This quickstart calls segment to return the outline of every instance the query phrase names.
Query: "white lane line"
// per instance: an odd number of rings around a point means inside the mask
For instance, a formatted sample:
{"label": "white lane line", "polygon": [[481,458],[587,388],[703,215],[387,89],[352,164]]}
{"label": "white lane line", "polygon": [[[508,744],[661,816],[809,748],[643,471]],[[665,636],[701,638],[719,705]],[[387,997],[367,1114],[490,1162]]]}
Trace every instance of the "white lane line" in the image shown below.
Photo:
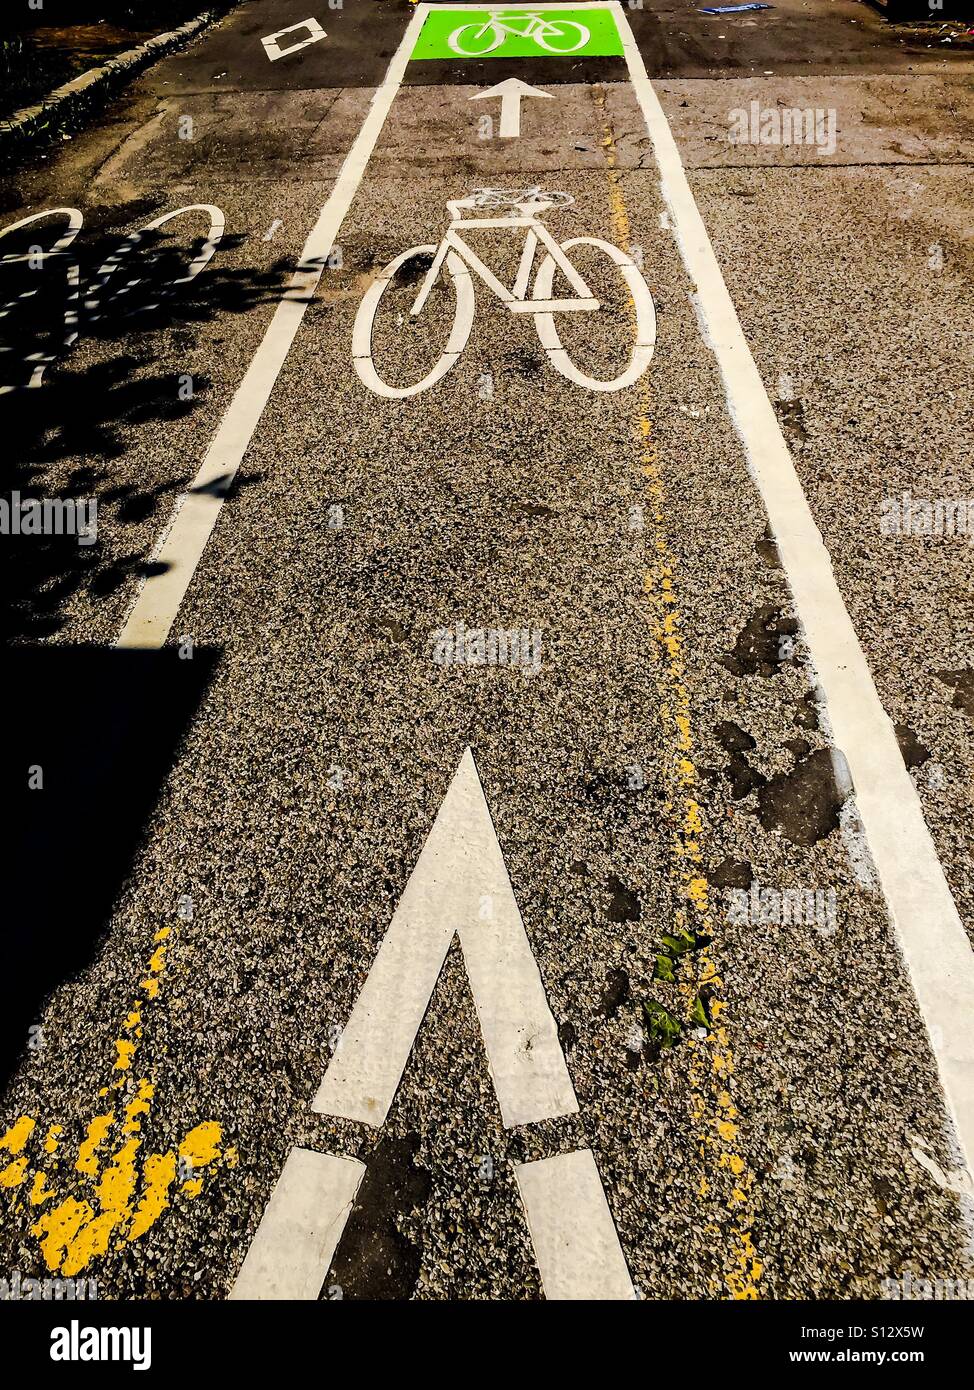
{"label": "white lane line", "polygon": [[313,1111],[380,1126],[387,1116],[454,935],[458,933],[503,1122],[507,1128],[577,1112],[578,1106],[538,967],[529,944],[470,748],[466,749],[315,1098]]}
{"label": "white lane line", "polygon": [[546,1300],[632,1300],[636,1297],[592,1152],[583,1150],[515,1166],[515,1173],[545,1293]]}
{"label": "white lane line", "polygon": [[721,370],[729,412],[746,451],[750,467],[764,501],[820,685],[824,691],[835,742],[848,760],[857,804],[937,1064],[968,1170],[974,1171],[974,958],[925,820],[917,791],[910,777],[836,581],[828,553],[803,492],[773,408],[752,357],[664,113],[649,80],[622,6],[616,12],[632,82],[655,150],[663,194],[686,269],[695,285],[702,319]]}
{"label": "white lane line", "polygon": [[180,499],[156,558],[166,569],[144,580],[117,643],[118,647],[159,647],[165,642],[229,490],[320,279],[326,259],[356,193],[398,89],[429,6],[418,5],[381,85],[376,91],[369,112],[343,164],[334,187],[304,246],[301,261],[225,414],[189,492]]}
{"label": "white lane line", "polygon": [[230,1295],[230,1301],[267,1300],[289,1300],[312,1301],[318,1298],[366,1167],[356,1160],[327,1155],[295,1147],[289,1154]]}

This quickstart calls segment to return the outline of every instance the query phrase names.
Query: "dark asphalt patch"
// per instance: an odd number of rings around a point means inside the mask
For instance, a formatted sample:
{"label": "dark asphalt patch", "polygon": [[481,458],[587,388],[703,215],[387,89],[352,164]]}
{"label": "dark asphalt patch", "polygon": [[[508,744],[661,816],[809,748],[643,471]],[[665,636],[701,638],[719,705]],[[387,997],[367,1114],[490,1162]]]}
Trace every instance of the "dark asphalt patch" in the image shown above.
{"label": "dark asphalt patch", "polygon": [[796,619],[782,615],[780,609],[772,604],[760,608],[746,624],[737,637],[733,651],[724,658],[722,663],[734,676],[759,675],[766,677],[774,675],[783,663],[790,659],[789,650],[791,644],[782,639],[793,638],[800,628]]}
{"label": "dark asphalt patch", "polygon": [[787,442],[792,449],[800,449],[807,440],[808,436],[804,415],[804,406],[802,401],[796,400],[779,401],[775,403],[775,410]]}
{"label": "dark asphalt patch", "polygon": [[719,889],[726,889],[731,888],[748,890],[753,882],[753,871],[750,865],[746,863],[727,858],[720,863],[709,875],[709,881],[712,887]]}
{"label": "dark asphalt patch", "polygon": [[794,723],[800,728],[810,731],[818,730],[820,726],[819,712],[820,698],[817,690],[812,690],[805,693],[800,702],[795,705]]}
{"label": "dark asphalt patch", "polygon": [[755,550],[759,557],[769,568],[778,570],[782,568],[776,540],[770,533],[770,528],[766,528],[764,535],[755,542]]}
{"label": "dark asphalt patch", "polygon": [[[191,659],[182,660],[175,649],[145,652],[63,646],[9,649],[6,661],[9,729],[16,731],[18,755],[5,760],[4,776],[9,862],[17,868],[8,885],[8,912],[0,986],[0,1073],[5,1081],[27,1043],[29,1029],[40,1017],[45,996],[87,964],[128,873],[145,826],[176,756],[182,734],[199,706],[213,674],[218,653],[197,646]],[[42,789],[29,789],[29,768],[42,769]]]}
{"label": "dark asphalt patch", "polygon": [[620,57],[586,57],[575,59],[570,57],[549,55],[529,58],[494,58],[483,60],[449,60],[435,59],[411,61],[405,70],[404,85],[423,86],[468,86],[491,87],[511,78],[518,78],[530,85],[539,86],[567,83],[606,84],[628,82],[628,70],[625,60]]}
{"label": "dark asphalt patch", "polygon": [[910,726],[903,724],[895,724],[894,729],[898,744],[908,770],[915,768],[928,761],[931,756],[930,750],[923,745],[916,733]]}
{"label": "dark asphalt patch", "polygon": [[839,826],[839,813],[849,793],[838,786],[834,771],[832,751],[821,748],[798,762],[792,771],[770,779],[758,790],[758,816],[765,831],[780,833],[793,844],[811,846],[824,838]]}
{"label": "dark asphalt patch", "polygon": [[720,745],[729,757],[723,773],[730,784],[730,796],[734,801],[742,800],[764,784],[766,779],[747,759],[746,754],[756,749],[756,739],[732,721],[722,721],[715,729],[715,735]]}
{"label": "dark asphalt patch", "polygon": [[618,1011],[630,998],[630,981],[628,973],[623,968],[615,968],[608,973],[602,996],[601,1005],[603,1017],[608,1020],[614,1018]]}
{"label": "dark asphalt patch", "polygon": [[954,689],[953,707],[961,710],[970,717],[974,719],[974,669],[969,668],[953,672],[944,671],[936,673],[940,680]]}
{"label": "dark asphalt patch", "polygon": [[613,875],[609,880],[610,901],[608,911],[609,920],[615,922],[638,921],[641,916],[641,903],[638,895],[627,887]]}
{"label": "dark asphalt patch", "polygon": [[383,1133],[367,1161],[366,1171],[321,1295],[322,1300],[338,1296],[332,1290],[340,1289],[343,1300],[408,1300],[414,1292],[421,1269],[421,1250],[399,1232],[398,1219],[409,1216],[415,1208],[423,1208],[431,1193],[430,1175],[414,1164],[421,1142],[415,1134],[401,1139]]}

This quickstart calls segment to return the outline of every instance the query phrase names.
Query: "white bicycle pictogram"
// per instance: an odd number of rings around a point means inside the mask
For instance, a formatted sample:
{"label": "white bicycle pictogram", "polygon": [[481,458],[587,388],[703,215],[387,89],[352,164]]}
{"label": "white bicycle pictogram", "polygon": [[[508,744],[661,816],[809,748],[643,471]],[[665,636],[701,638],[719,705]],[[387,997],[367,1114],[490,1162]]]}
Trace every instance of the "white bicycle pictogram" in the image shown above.
{"label": "white bicycle pictogram", "polygon": [[[653,356],[656,338],[656,313],[650,289],[632,257],[612,243],[585,235],[557,243],[538,217],[549,208],[574,202],[570,195],[530,189],[517,193],[488,189],[446,204],[452,220],[440,244],[413,246],[392,260],[365,292],[354,321],[352,352],[355,369],[362,383],[375,394],[395,400],[420,394],[438,383],[456,363],[469,340],[475,313],[475,274],[513,314],[533,314],[538,337],[552,367],[569,380],[594,392],[614,392],[636,383]],[[433,257],[409,313],[411,321],[418,320],[443,269],[455,294],[455,310],[448,340],[436,365],[423,379],[411,386],[390,386],[378,375],[373,358],[373,332],[379,304],[396,276],[412,259]],[[574,364],[563,346],[556,325],[555,314],[577,312],[597,313],[602,306],[566,253],[580,246],[597,248],[618,269],[628,291],[635,331],[635,342],[626,371],[609,381],[588,376]],[[489,229],[513,233],[523,229],[526,236],[512,288],[503,285],[460,234],[465,229]],[[511,204],[520,215],[490,218],[462,217],[461,209],[491,208]],[[556,269],[563,274],[576,297],[551,297]],[[532,295],[527,295],[539,245],[546,251],[535,274]]]}
{"label": "white bicycle pictogram", "polygon": [[[590,40],[590,31],[578,22],[562,18],[546,19],[542,14],[522,11],[508,12],[499,11],[490,13],[482,25],[475,22],[460,26],[448,36],[448,45],[459,56],[480,56],[492,52],[501,45],[507,36],[531,38],[542,51],[556,53],[573,53],[583,47]],[[461,45],[461,36],[466,36],[465,44]]]}

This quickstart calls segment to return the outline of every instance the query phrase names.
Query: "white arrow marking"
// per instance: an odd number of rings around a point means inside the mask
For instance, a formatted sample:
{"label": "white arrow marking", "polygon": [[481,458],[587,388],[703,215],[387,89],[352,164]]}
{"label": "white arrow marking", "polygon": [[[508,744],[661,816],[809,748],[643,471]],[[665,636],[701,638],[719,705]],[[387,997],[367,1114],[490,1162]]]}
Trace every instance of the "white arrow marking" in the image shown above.
{"label": "white arrow marking", "polygon": [[327,1155],[296,1147],[289,1154],[230,1295],[231,1301],[268,1300],[316,1300],[347,1220],[365,1168],[359,1161]]}
{"label": "white arrow marking", "polygon": [[635,1293],[603,1190],[594,1156],[590,1150],[581,1150],[515,1166],[515,1173],[547,1301],[634,1300]]}
{"label": "white arrow marking", "polygon": [[[508,1128],[578,1111],[577,1101],[470,748],[466,749],[313,1103],[314,1111],[381,1126],[390,1108],[455,932],[459,937],[504,1125]],[[592,1151],[585,1149],[514,1167],[546,1298],[553,1300],[630,1300],[635,1295]],[[291,1150],[231,1293],[231,1299],[316,1299],[327,1275],[364,1170],[361,1163],[296,1148]]]}
{"label": "white arrow marking", "polygon": [[552,94],[537,89],[516,78],[510,78],[485,91],[474,94],[469,100],[485,99],[499,95],[501,99],[501,110],[499,134],[500,138],[511,138],[520,136],[520,109],[522,99],[526,96],[540,97],[553,100]]}
{"label": "white arrow marking", "polygon": [[578,1105],[536,963],[529,944],[469,747],[463,756],[313,1104],[313,1111],[380,1126],[385,1120],[453,938],[458,933],[503,1121],[508,1128],[577,1112]]}

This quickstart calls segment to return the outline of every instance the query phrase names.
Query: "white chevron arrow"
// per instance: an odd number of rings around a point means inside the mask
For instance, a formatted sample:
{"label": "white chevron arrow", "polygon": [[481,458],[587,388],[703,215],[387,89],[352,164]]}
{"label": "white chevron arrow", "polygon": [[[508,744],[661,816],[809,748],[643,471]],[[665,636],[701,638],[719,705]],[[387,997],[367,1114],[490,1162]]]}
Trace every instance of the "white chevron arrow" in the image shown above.
{"label": "white chevron arrow", "polygon": [[577,1102],[535,959],[531,950],[470,748],[464,753],[323,1080],[312,1106],[315,1111],[380,1127],[386,1118],[453,938],[458,934],[504,1124],[510,1127],[577,1112]]}
{"label": "white chevron arrow", "polygon": [[485,91],[474,94],[469,100],[479,100],[497,96],[501,96],[501,109],[499,135],[502,138],[511,138],[520,136],[520,110],[522,98],[529,96],[553,99],[551,94],[535,88],[516,78],[510,78]]}
{"label": "white chevron arrow", "polygon": [[[578,1103],[470,748],[461,760],[311,1107],[317,1112],[381,1127],[388,1113],[454,936],[458,935],[503,1122],[509,1128],[578,1112]],[[294,1147],[289,1154],[231,1293],[233,1300],[270,1299],[315,1300],[320,1293],[366,1167],[357,1160]],[[632,1299],[635,1294],[592,1151],[578,1150],[513,1166],[546,1297],[553,1300]]]}

